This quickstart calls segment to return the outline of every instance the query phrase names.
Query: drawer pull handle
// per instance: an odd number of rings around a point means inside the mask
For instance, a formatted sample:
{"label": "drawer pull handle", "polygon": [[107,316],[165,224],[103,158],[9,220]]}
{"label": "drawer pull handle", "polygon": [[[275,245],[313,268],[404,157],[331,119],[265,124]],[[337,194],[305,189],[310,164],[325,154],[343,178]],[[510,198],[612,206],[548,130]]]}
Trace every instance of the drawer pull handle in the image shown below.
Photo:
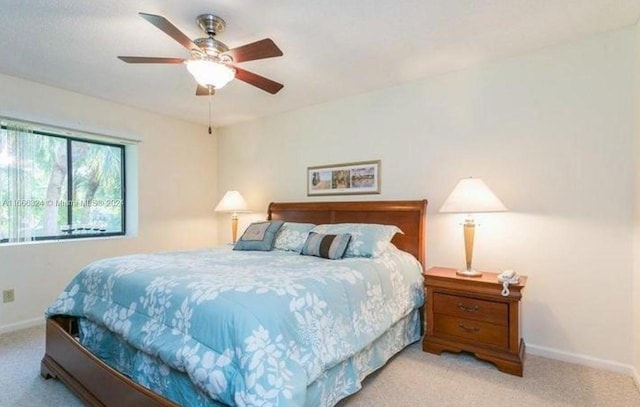
{"label": "drawer pull handle", "polygon": [[471,327],[466,327],[463,323],[459,323],[458,326],[460,328],[467,331],[474,332],[479,332],[480,330],[480,329],[476,327],[470,328]]}
{"label": "drawer pull handle", "polygon": [[460,310],[467,312],[478,312],[479,310],[479,306],[477,305],[475,305],[472,307],[471,308],[467,307],[461,303],[458,303],[457,305]]}

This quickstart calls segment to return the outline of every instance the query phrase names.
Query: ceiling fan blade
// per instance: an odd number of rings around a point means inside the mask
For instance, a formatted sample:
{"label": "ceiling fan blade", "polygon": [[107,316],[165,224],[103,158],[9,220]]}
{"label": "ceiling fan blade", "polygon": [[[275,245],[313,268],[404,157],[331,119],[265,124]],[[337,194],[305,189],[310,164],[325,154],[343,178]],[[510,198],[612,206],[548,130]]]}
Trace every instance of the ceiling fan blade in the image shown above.
{"label": "ceiling fan blade", "polygon": [[226,52],[226,54],[230,55],[236,63],[261,59],[282,56],[283,53],[270,38],[262,40],[232,49]]}
{"label": "ceiling fan blade", "polygon": [[139,15],[152,24],[179,43],[185,48],[190,51],[194,49],[199,50],[200,48],[188,37],[164,17],[157,15],[149,14],[140,12]]}
{"label": "ceiling fan blade", "polygon": [[249,84],[259,88],[271,94],[275,94],[281,90],[284,86],[284,85],[246,70],[235,66],[236,74],[235,78],[245,82]]}
{"label": "ceiling fan blade", "polygon": [[[196,90],[196,95],[199,96],[208,96],[209,94],[209,88],[206,87],[199,84]],[[214,95],[215,93],[215,89],[211,88],[211,95]]]}
{"label": "ceiling fan blade", "polygon": [[176,58],[154,57],[146,57],[124,56],[118,56],[119,59],[127,63],[149,63],[172,64],[180,64],[185,62],[186,60],[182,58]]}

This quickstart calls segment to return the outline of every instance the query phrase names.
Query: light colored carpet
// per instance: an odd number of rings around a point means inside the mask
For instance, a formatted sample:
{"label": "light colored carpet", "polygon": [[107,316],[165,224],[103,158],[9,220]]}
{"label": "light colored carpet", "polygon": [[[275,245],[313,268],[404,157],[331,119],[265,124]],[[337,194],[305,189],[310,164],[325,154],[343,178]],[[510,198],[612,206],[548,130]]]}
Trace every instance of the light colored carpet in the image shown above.
{"label": "light colored carpet", "polygon": [[[519,378],[501,373],[491,364],[478,361],[470,355],[445,354],[438,356],[422,352],[419,344],[414,344],[395,357],[382,369],[368,378],[361,391],[340,403],[339,407],[365,407],[382,406],[405,407],[424,406],[451,407],[490,407],[593,406],[640,407],[640,395],[631,378],[623,375],[529,355],[525,363],[524,378]],[[81,402],[76,398],[57,380],[43,380],[39,375],[40,360],[44,351],[44,328],[40,326],[0,336],[0,407],[58,406],[71,407],[82,407]]]}

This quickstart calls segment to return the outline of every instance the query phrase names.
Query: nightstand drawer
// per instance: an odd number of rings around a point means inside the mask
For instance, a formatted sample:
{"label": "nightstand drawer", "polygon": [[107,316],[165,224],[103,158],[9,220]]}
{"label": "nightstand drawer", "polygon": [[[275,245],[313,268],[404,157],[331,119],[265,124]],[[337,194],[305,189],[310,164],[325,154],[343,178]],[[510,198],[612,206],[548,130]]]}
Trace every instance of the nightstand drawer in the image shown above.
{"label": "nightstand drawer", "polygon": [[506,326],[508,325],[508,304],[499,302],[489,301],[439,293],[434,293],[433,300],[433,309],[435,313],[444,314],[460,318],[470,319],[480,321]]}
{"label": "nightstand drawer", "polygon": [[434,322],[434,333],[463,338],[487,344],[505,348],[509,346],[508,341],[508,328],[504,326],[446,315],[437,315]]}

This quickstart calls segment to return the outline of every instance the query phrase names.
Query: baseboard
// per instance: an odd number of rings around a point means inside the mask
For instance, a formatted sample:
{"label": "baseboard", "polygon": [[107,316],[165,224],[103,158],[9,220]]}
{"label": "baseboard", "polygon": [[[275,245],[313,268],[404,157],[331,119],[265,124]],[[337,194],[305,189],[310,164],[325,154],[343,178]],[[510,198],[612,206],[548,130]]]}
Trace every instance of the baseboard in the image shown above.
{"label": "baseboard", "polygon": [[558,360],[615,372],[625,374],[632,377],[636,380],[637,374],[634,376],[635,369],[632,365],[624,364],[619,362],[603,359],[596,358],[591,356],[563,351],[556,349],[526,343],[526,353]]}
{"label": "baseboard", "polygon": [[40,317],[11,324],[0,326],[0,334],[8,333],[40,325],[44,325],[45,321],[44,317]]}

